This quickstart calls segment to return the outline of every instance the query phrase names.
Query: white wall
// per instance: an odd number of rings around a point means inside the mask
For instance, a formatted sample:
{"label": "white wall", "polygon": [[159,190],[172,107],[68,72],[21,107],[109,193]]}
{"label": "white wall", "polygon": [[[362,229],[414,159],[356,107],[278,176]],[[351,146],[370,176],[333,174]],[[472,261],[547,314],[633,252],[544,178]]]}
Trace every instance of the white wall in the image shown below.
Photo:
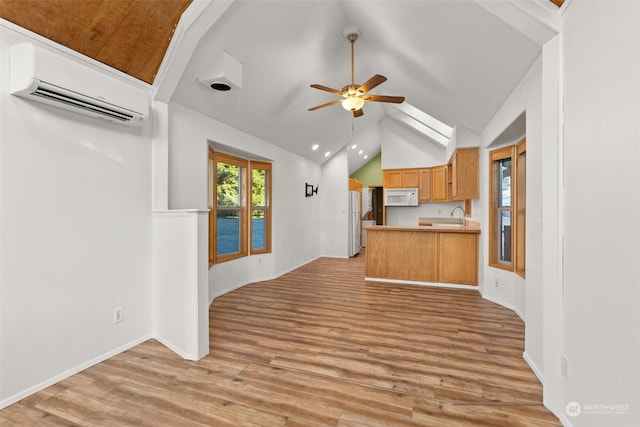
{"label": "white wall", "polygon": [[[420,217],[449,217],[453,209],[457,206],[462,206],[464,209],[464,202],[434,202],[430,203],[421,203],[417,206],[386,207],[386,224],[397,226],[417,226]],[[461,217],[461,213],[459,210],[455,213],[455,217]]]}
{"label": "white wall", "polygon": [[153,212],[153,239],[154,243],[152,264],[153,296],[153,337],[184,358],[191,360],[198,360],[209,353],[209,321],[208,256],[208,241],[207,237],[208,211],[175,211]]}
{"label": "white wall", "polygon": [[[480,135],[481,151],[480,162],[481,200],[489,200],[489,151],[499,147],[517,143],[520,137],[503,143],[501,136],[524,111],[526,112],[527,160],[526,193],[527,208],[526,223],[526,281],[514,273],[488,266],[488,206],[485,205],[481,223],[482,227],[481,241],[482,291],[484,297],[515,310],[526,321],[525,336],[525,357],[539,378],[543,376],[542,313],[542,250],[541,227],[542,201],[542,157],[542,59],[539,58]],[[499,137],[501,141],[500,145],[492,145]]]}
{"label": "white wall", "polygon": [[284,150],[270,143],[252,136],[176,104],[170,104],[169,135],[169,151],[171,158],[169,165],[169,199],[171,208],[188,209],[206,209],[208,204],[207,198],[208,190],[208,142],[228,146],[230,150],[239,150],[273,162],[272,200],[273,204],[272,243],[272,253],[246,257],[216,265],[209,270],[209,300],[251,282],[273,278],[320,256],[320,222],[321,208],[320,197],[305,197],[305,182],[317,185],[321,178],[321,167],[315,163]]}
{"label": "white wall", "polygon": [[455,124],[453,128],[452,135],[449,143],[446,148],[446,156],[447,162],[451,157],[456,148],[474,147],[478,147],[480,144],[480,139],[478,135],[469,129],[459,124]]}
{"label": "white wall", "polygon": [[[386,117],[381,121],[382,139],[381,137],[382,169],[411,168],[429,167],[446,164],[457,146],[464,147],[479,146],[479,136],[463,126],[455,126],[450,146],[445,147],[431,141],[414,131],[390,118]],[[435,202],[431,203],[422,203],[415,207],[391,207],[386,210],[386,225],[415,226],[418,222],[418,217],[448,217],[453,208],[460,205],[464,207],[464,202],[452,202],[442,203]],[[476,200],[473,204],[473,220],[479,220],[481,202]]]}
{"label": "white wall", "polygon": [[[208,141],[205,123],[209,119],[174,103],[170,103],[169,111],[168,176],[168,209],[208,209]],[[189,126],[197,126],[191,130]]]}
{"label": "white wall", "polygon": [[[569,361],[567,378],[563,380],[565,402],[573,401],[582,405],[582,413],[575,417],[564,416],[573,426],[640,426],[640,286],[638,276],[640,254],[640,97],[640,1],[588,1],[574,0],[564,15],[563,40],[564,82],[564,302],[563,351]],[[600,412],[589,414],[585,406],[591,404],[630,404],[627,414],[607,415]]]}
{"label": "white wall", "polygon": [[319,191],[322,203],[321,212],[321,234],[322,256],[348,258],[349,249],[348,208],[349,198],[348,191],[349,185],[348,181],[349,177],[348,158],[346,147],[334,155],[322,166],[322,176]]}
{"label": "white wall", "polygon": [[[0,210],[0,408],[147,338],[151,332],[151,134],[151,121],[140,127],[124,127],[12,96],[8,92],[8,46],[28,39],[5,26],[0,28]],[[124,321],[113,324],[113,308],[123,306]]]}
{"label": "white wall", "polygon": [[540,171],[542,184],[542,216],[541,220],[542,264],[542,277],[543,359],[542,366],[544,370],[543,403],[558,416],[564,413],[566,402],[563,402],[561,386],[561,365],[558,361],[560,357],[562,314],[561,310],[562,261],[561,251],[562,245],[562,170],[561,163],[563,148],[561,125],[562,114],[561,83],[561,34],[543,45],[542,92],[542,167]]}
{"label": "white wall", "polygon": [[404,125],[388,117],[384,117],[381,122],[381,135],[382,169],[413,168],[428,167],[446,164],[448,160],[445,147],[437,143],[431,141]]}

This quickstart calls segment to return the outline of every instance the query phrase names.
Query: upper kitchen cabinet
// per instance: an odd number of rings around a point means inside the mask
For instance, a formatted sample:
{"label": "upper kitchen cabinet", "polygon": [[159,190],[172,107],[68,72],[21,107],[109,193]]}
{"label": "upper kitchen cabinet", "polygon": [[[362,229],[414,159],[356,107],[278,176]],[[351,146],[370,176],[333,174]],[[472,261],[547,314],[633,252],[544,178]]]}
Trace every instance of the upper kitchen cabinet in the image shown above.
{"label": "upper kitchen cabinet", "polygon": [[419,187],[418,185],[419,193],[419,202],[426,202],[431,201],[431,169],[421,169],[419,173]]}
{"label": "upper kitchen cabinet", "polygon": [[448,164],[424,168],[398,169],[389,169],[383,170],[384,188],[419,188],[419,202],[439,202],[471,200],[479,198],[479,147],[472,148],[459,148],[455,150]]}
{"label": "upper kitchen cabinet", "polygon": [[420,169],[392,169],[392,170],[383,170],[383,186],[386,188],[418,188],[420,183]]}
{"label": "upper kitchen cabinet", "polygon": [[479,147],[463,148],[456,149],[450,160],[448,170],[449,200],[459,201],[479,198]]}
{"label": "upper kitchen cabinet", "polygon": [[448,169],[447,165],[440,166],[431,168],[431,201],[447,201],[447,173]]}
{"label": "upper kitchen cabinet", "polygon": [[362,185],[361,181],[358,180],[353,178],[349,178],[349,191],[355,191],[362,192]]}

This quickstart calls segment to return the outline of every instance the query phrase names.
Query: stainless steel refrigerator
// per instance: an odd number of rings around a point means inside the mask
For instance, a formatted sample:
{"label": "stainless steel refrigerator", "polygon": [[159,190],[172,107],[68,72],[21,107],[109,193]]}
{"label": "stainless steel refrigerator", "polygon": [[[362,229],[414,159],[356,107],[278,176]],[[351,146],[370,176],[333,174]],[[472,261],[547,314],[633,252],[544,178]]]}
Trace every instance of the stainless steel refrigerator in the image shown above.
{"label": "stainless steel refrigerator", "polygon": [[350,257],[354,256],[360,252],[361,245],[360,234],[361,230],[360,229],[361,214],[360,209],[360,193],[356,191],[351,191],[349,194],[349,255]]}

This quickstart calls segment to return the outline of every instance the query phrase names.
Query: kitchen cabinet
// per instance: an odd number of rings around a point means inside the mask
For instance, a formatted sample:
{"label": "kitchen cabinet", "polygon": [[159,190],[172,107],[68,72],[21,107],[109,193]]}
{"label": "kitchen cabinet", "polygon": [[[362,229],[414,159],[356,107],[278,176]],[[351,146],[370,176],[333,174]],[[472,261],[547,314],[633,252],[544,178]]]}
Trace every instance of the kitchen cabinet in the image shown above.
{"label": "kitchen cabinet", "polygon": [[352,178],[350,178],[349,181],[349,191],[355,191],[362,192],[362,184],[359,180]]}
{"label": "kitchen cabinet", "polygon": [[479,198],[479,148],[475,147],[471,148],[462,148],[456,149],[449,162],[449,200],[459,201]]}
{"label": "kitchen cabinet", "polygon": [[478,234],[452,233],[440,232],[438,242],[439,258],[438,281],[445,283],[476,285],[478,280],[477,276],[478,266]]}
{"label": "kitchen cabinet", "polygon": [[392,226],[377,226],[367,227],[367,249],[365,253],[365,274],[366,278],[433,283],[447,283],[474,286],[478,286],[478,238],[480,231],[479,224],[471,221],[468,226],[456,229],[444,226],[418,226],[414,227]]}
{"label": "kitchen cabinet", "polygon": [[431,168],[431,201],[447,201],[447,171],[448,169],[446,165],[440,166]]}
{"label": "kitchen cabinet", "polygon": [[402,182],[403,170],[383,170],[383,184],[384,188],[402,188]]}
{"label": "kitchen cabinet", "polygon": [[418,185],[419,193],[419,202],[426,202],[431,201],[431,169],[421,169],[419,172],[419,187]]}
{"label": "kitchen cabinet", "polygon": [[448,166],[448,191],[449,199],[454,200],[458,197],[457,167],[457,154],[455,151]]}
{"label": "kitchen cabinet", "polygon": [[404,230],[395,230],[387,229],[383,230],[381,225],[367,228],[367,243],[365,273],[366,277],[383,278],[390,278],[399,280],[429,282],[436,282],[437,278],[438,238],[438,233],[408,233]]}
{"label": "kitchen cabinet", "polygon": [[474,146],[469,148],[459,148],[455,150],[448,164],[436,166],[429,168],[389,169],[383,170],[383,184],[385,188],[419,188],[419,202],[438,202],[471,200],[479,198],[479,148]]}
{"label": "kitchen cabinet", "polygon": [[418,188],[419,184],[419,173],[420,169],[391,169],[383,171],[383,186],[386,188]]}

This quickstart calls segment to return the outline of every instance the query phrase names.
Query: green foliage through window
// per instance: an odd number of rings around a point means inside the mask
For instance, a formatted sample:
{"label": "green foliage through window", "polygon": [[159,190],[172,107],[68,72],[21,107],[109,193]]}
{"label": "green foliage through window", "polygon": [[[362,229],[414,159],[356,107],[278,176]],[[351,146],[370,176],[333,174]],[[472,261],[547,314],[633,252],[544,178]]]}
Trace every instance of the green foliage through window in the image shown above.
{"label": "green foliage through window", "polygon": [[209,197],[211,234],[209,244],[209,256],[211,264],[225,261],[252,254],[271,252],[271,163],[253,161],[211,151],[209,159],[210,190]]}

